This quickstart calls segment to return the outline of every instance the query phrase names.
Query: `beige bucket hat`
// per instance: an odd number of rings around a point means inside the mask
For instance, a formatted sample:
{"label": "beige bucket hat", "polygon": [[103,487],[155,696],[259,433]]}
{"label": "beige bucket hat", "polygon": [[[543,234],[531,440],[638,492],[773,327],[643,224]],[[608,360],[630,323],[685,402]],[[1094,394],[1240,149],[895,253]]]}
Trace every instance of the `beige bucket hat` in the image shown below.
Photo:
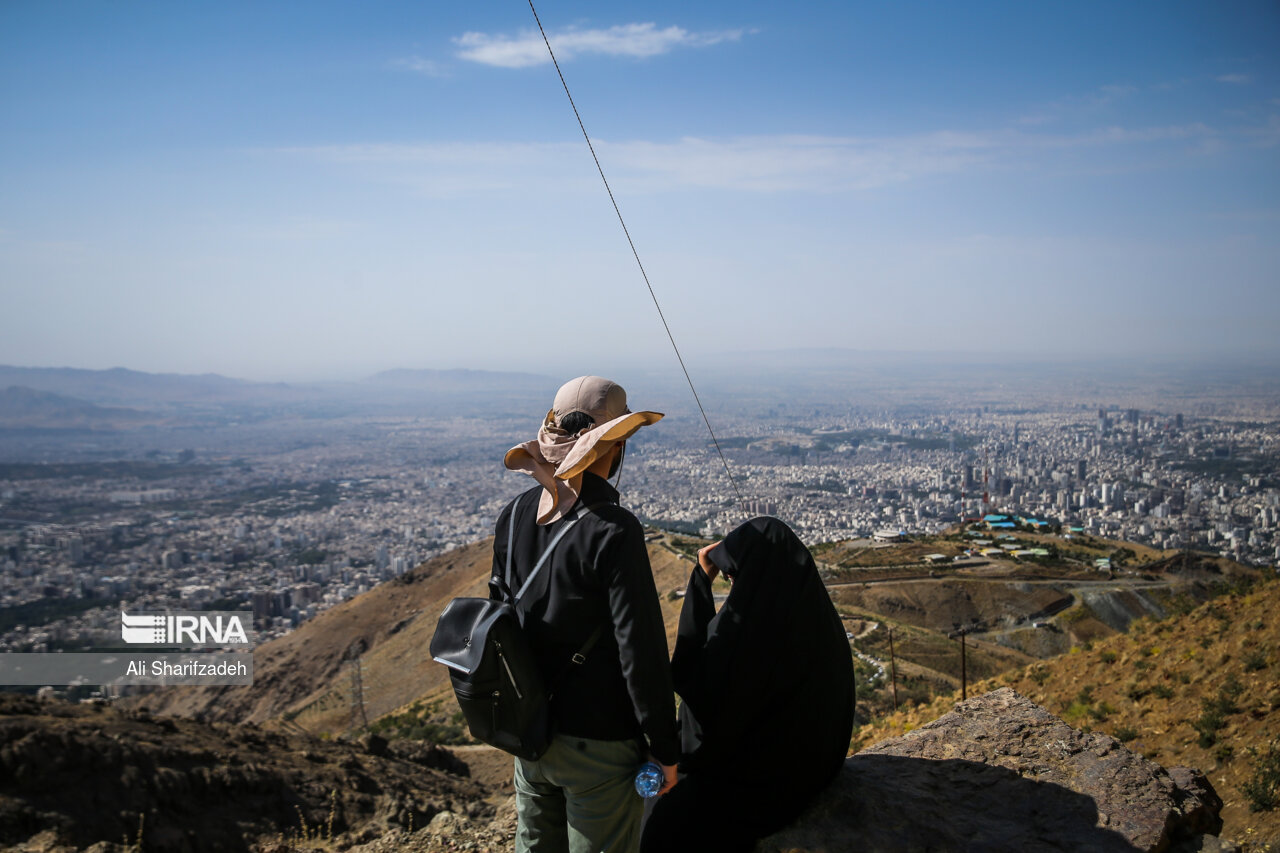
{"label": "beige bucket hat", "polygon": [[[539,505],[537,523],[546,524],[563,517],[577,500],[581,487],[583,473],[617,443],[628,438],[642,427],[655,423],[663,417],[661,413],[649,411],[633,412],[628,408],[625,390],[616,383],[601,377],[588,375],[571,380],[560,388],[539,430],[537,438],[514,447],[505,454],[504,464],[508,469],[522,471],[534,477],[544,489]],[[592,419],[593,425],[572,435],[560,427],[564,417],[573,412],[583,412]]]}

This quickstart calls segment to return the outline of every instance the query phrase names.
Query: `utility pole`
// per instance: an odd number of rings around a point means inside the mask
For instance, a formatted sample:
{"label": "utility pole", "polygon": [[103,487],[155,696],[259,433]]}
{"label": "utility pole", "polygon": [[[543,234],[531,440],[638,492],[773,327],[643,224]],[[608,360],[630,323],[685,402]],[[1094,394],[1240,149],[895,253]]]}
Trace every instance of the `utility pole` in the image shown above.
{"label": "utility pole", "polygon": [[895,713],[898,709],[898,693],[896,669],[896,659],[894,650],[893,631],[889,626],[888,631],[891,659],[891,666],[894,707]]}
{"label": "utility pole", "polygon": [[983,482],[983,495],[982,499],[984,516],[989,513],[989,471],[990,473],[987,449],[984,445]]}
{"label": "utility pole", "polygon": [[953,638],[959,637],[961,647],[961,669],[962,691],[962,701],[967,699],[967,680],[966,643],[965,638],[967,634],[979,629],[976,620],[966,626],[961,626],[959,622],[953,623],[954,630],[949,636]]}
{"label": "utility pole", "polygon": [[351,683],[352,697],[351,701],[352,713],[351,724],[353,728],[358,725],[363,728],[367,728],[369,724],[367,718],[363,697],[362,675],[360,658],[356,657],[351,662]]}

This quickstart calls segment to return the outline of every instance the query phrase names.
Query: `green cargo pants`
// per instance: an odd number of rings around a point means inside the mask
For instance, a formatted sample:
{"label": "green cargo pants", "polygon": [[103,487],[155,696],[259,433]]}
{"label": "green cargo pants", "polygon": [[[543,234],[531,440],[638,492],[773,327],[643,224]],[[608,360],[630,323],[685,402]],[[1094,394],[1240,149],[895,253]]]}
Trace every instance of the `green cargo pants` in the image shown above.
{"label": "green cargo pants", "polygon": [[638,850],[643,801],[634,788],[634,777],[645,756],[635,740],[608,741],[557,734],[544,756],[535,762],[515,758],[514,780],[518,821],[516,853],[628,853]]}

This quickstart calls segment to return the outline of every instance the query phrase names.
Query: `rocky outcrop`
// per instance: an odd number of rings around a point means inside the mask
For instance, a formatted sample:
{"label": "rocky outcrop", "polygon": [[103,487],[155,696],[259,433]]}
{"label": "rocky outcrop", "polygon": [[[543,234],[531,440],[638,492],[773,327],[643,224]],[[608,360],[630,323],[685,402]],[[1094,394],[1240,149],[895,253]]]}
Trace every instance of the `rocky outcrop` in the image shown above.
{"label": "rocky outcrop", "polygon": [[487,825],[494,812],[483,786],[461,775],[467,769],[449,753],[427,744],[388,743],[371,737],[363,743],[338,742],[268,730],[248,724],[199,723],[98,706],[39,701],[32,697],[0,693],[0,848],[64,853],[141,838],[143,850],[187,852],[297,849],[290,840],[323,842],[326,849],[340,849],[426,825],[439,814],[462,816]]}
{"label": "rocky outcrop", "polygon": [[[463,775],[465,768],[453,754],[428,745],[390,742],[371,735],[356,743],[336,743],[241,725],[208,724],[0,694],[0,845],[35,851],[114,850],[119,840],[142,834],[144,850],[288,850],[307,838],[328,849],[350,849],[370,853],[427,853],[463,849],[511,850],[515,816],[512,800],[496,808],[488,799],[493,792]],[[957,705],[953,712],[905,736],[881,742],[848,759],[840,776],[793,826],[760,842],[756,853],[924,853],[1037,853],[1043,851],[1218,853],[1233,849],[1217,842],[1222,804],[1203,774],[1183,767],[1167,771],[1102,734],[1079,732],[1011,689],[1002,689]]]}
{"label": "rocky outcrop", "polygon": [[1088,851],[1094,853],[1145,851],[1213,851],[1227,849],[1216,842],[1222,804],[1203,774],[1183,767],[1170,771],[1134,753],[1106,734],[1080,732],[1007,687],[957,705],[954,711],[907,735],[881,742],[849,758],[840,776],[793,826],[760,842],[756,853],[790,853],[858,850],[866,853],[924,851]]}

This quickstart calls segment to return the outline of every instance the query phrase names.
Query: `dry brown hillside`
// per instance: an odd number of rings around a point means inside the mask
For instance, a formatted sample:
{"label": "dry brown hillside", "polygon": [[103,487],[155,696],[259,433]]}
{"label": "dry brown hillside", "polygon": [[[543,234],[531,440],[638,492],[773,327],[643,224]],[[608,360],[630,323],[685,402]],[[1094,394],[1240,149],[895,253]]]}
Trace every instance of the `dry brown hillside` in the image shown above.
{"label": "dry brown hillside", "polygon": [[[1280,735],[1280,581],[1272,580],[1244,593],[1225,596],[1165,619],[1136,621],[1127,633],[1102,639],[1065,655],[970,686],[971,696],[1008,685],[1080,728],[1102,730],[1165,767],[1189,766],[1204,770],[1224,802],[1224,837],[1262,851],[1264,843],[1280,841],[1280,809],[1252,812],[1246,784],[1258,780],[1270,746]],[[949,711],[958,697],[950,696],[903,711],[863,727],[855,734],[854,747],[860,748],[918,727]]]}
{"label": "dry brown hillside", "polygon": [[[377,648],[410,627],[426,611],[456,595],[481,594],[491,551],[487,543],[476,543],[439,556],[397,578],[322,613],[285,636],[263,644],[254,650],[254,683],[251,687],[201,688],[168,688],[122,700],[123,705],[145,705],[154,712],[229,722],[262,722],[305,708],[314,702],[317,690],[335,684],[350,672],[348,659],[353,647],[366,650]],[[405,679],[392,679],[387,686],[394,688],[402,681],[408,686],[413,672]]]}
{"label": "dry brown hillside", "polygon": [[[972,682],[1023,668],[1036,659],[1048,659],[1127,630],[1132,620],[1184,611],[1238,584],[1250,582],[1260,574],[1255,569],[1204,555],[1180,553],[1117,572],[1102,572],[1055,559],[1032,565],[1013,559],[994,559],[979,567],[897,567],[888,578],[882,570],[861,569],[836,575],[828,590],[841,613],[867,626],[856,632],[855,649],[887,671],[896,657],[898,699],[926,700],[939,693],[948,694],[961,685],[961,649],[953,631],[963,625],[967,631],[967,675]],[[885,678],[868,670],[860,683],[858,720],[864,722],[882,716],[895,706],[894,692]],[[897,647],[890,647],[890,631]]]}
{"label": "dry brown hillside", "polygon": [[[436,741],[451,742],[451,738],[443,733],[452,724],[456,732],[465,740],[465,728],[460,726],[459,712],[445,668],[425,658],[414,670],[415,676],[408,690],[391,692],[379,687],[385,680],[400,678],[395,656],[402,654],[407,660],[425,653],[438,613],[449,599],[443,598],[430,618],[418,620],[403,632],[370,652],[362,661],[367,693],[399,698],[396,705],[377,705],[379,720],[375,722],[373,712],[368,715],[374,729],[390,736],[428,737]],[[668,547],[667,536],[654,536],[647,546],[667,630],[669,649],[673,647],[681,602],[676,593],[684,589],[692,566],[688,559]],[[338,713],[301,713],[295,721],[312,731],[340,731],[350,724],[344,703],[349,693],[349,684],[341,682],[326,692],[322,702],[338,704]],[[480,573],[480,590],[488,575],[487,563]]]}
{"label": "dry brown hillside", "polygon": [[485,820],[496,812],[485,800],[487,792],[449,753],[426,744],[382,742],[372,738],[350,743],[327,742],[304,734],[265,730],[259,727],[155,717],[142,711],[0,693],[0,850],[57,853],[72,851],[187,851],[193,853],[338,850],[424,825],[443,810]]}
{"label": "dry brown hillside", "polygon": [[[427,650],[440,610],[455,596],[485,596],[492,551],[492,539],[445,553],[392,580],[321,614],[285,636],[266,643],[254,650],[254,684],[249,687],[199,688],[169,688],[122,700],[123,707],[144,706],[156,713],[228,722],[283,723],[317,733],[338,734],[362,723],[355,697],[352,652],[357,649],[365,717],[370,722],[418,700],[452,702],[446,668],[432,662]],[[684,587],[691,563],[665,546],[661,536],[648,545],[668,629],[669,642],[673,642],[680,604],[671,593]],[[452,709],[440,706],[434,716],[446,720]]]}

